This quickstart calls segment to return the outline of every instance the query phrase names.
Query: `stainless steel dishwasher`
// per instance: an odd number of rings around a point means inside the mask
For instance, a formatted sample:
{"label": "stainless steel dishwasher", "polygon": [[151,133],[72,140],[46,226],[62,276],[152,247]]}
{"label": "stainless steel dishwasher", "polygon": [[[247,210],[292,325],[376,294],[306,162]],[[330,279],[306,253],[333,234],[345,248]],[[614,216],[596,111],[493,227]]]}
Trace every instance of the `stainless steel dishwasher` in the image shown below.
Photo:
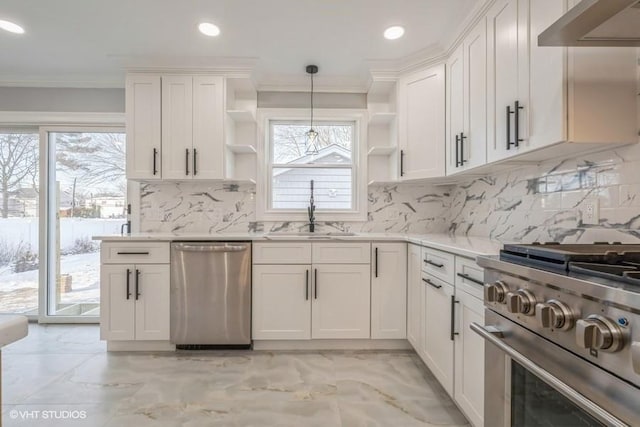
{"label": "stainless steel dishwasher", "polygon": [[178,348],[195,349],[212,346],[229,347],[249,347],[251,343],[250,327],[251,323],[251,242],[172,242],[171,247],[171,294],[170,298],[171,314],[171,340]]}

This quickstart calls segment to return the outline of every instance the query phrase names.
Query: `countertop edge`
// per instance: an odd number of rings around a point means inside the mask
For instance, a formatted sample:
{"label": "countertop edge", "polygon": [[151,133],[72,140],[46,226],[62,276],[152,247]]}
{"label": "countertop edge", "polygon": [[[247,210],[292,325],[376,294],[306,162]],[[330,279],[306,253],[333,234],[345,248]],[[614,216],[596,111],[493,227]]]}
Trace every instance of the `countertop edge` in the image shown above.
{"label": "countertop edge", "polygon": [[137,234],[125,236],[117,235],[104,235],[92,236],[93,240],[99,240],[105,242],[121,242],[154,241],[166,242],[177,241],[241,241],[264,242],[306,241],[313,242],[342,241],[387,241],[406,242],[446,252],[469,258],[485,255],[497,255],[501,249],[502,243],[487,238],[468,236],[451,236],[444,234],[423,235],[362,233],[355,236],[332,236],[326,239],[311,239],[305,236],[271,236],[263,234],[223,234],[219,235],[189,234],[160,234]]}

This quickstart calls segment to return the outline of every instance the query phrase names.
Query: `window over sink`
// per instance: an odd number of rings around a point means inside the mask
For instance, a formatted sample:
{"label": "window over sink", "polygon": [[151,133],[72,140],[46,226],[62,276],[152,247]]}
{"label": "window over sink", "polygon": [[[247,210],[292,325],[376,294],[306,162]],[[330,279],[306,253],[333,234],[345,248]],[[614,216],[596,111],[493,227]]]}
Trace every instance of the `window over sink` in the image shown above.
{"label": "window over sink", "polygon": [[270,220],[308,221],[307,208],[310,202],[312,180],[316,221],[352,220],[366,220],[366,152],[364,157],[359,145],[367,142],[364,138],[363,112],[355,113],[351,110],[329,114],[316,112],[313,128],[318,134],[315,144],[316,150],[309,148],[307,136],[310,126],[307,110],[265,111],[260,121],[263,127],[263,137],[259,149],[260,163],[265,168],[258,176],[257,199],[257,219]]}

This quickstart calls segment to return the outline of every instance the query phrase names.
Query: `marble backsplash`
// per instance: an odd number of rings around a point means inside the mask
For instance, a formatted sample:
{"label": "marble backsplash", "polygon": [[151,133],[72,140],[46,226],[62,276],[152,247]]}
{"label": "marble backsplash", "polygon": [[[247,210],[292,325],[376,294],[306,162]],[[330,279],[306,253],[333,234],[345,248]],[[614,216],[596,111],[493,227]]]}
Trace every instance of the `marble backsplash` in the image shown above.
{"label": "marble backsplash", "polygon": [[[453,187],[445,187],[417,184],[376,185],[368,188],[368,222],[326,222],[318,224],[318,231],[442,233],[488,237],[502,241],[545,241],[578,242],[609,241],[640,242],[640,144],[569,159],[522,167],[467,181]],[[196,183],[177,183],[148,183],[141,186],[140,232],[166,232],[189,233],[293,231],[307,230],[303,222],[258,222],[255,216],[255,186],[250,184]],[[594,199],[598,199],[600,219],[597,225],[584,224],[579,208]]]}
{"label": "marble backsplash", "polygon": [[[596,241],[640,242],[640,144],[605,151],[572,159],[547,162],[539,165],[524,167],[462,183],[451,190],[451,209],[448,221],[450,233],[489,237],[502,241],[542,242],[549,241],[590,243]],[[595,198],[599,205],[599,222],[595,225],[584,224],[580,209]]]}
{"label": "marble backsplash", "polygon": [[[255,185],[248,184],[171,182],[173,183],[146,183],[141,186],[140,217],[140,232],[214,233],[289,231],[307,231],[307,225],[303,222],[258,222],[255,216]],[[372,185],[368,189],[368,222],[319,222],[315,231],[392,232],[421,233],[444,233],[447,229],[450,198],[449,189],[421,184]]]}

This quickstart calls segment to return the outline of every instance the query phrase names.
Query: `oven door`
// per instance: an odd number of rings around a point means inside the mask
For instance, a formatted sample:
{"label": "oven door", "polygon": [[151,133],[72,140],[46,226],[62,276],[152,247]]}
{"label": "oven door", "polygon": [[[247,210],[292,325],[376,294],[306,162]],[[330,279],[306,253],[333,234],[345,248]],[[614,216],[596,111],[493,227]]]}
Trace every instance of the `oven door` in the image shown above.
{"label": "oven door", "polygon": [[492,311],[487,309],[485,315],[486,326],[474,324],[470,327],[487,341],[485,348],[485,425],[493,427],[574,426],[640,426],[640,409],[638,402],[640,390],[636,387]]}

